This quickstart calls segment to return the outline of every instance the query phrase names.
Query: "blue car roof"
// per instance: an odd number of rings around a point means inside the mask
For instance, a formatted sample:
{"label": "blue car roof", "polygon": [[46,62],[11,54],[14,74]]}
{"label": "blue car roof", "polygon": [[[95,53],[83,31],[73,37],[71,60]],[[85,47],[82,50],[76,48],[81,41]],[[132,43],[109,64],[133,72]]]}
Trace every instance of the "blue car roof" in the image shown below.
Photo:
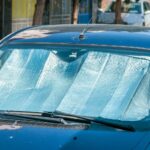
{"label": "blue car roof", "polygon": [[28,28],[27,29],[16,32],[4,39],[1,44],[5,43],[7,45],[22,44],[26,45],[27,44],[58,44],[79,45],[95,45],[116,46],[120,46],[142,48],[150,49],[150,28],[144,27],[140,27],[121,25],[105,25],[92,24],[88,25],[45,25]]}

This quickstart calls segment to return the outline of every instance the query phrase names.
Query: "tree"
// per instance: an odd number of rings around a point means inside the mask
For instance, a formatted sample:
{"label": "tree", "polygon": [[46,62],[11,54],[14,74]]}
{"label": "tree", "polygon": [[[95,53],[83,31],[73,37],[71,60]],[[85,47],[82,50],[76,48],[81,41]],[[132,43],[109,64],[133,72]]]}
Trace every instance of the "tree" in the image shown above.
{"label": "tree", "polygon": [[45,7],[46,0],[37,0],[35,7],[35,9],[33,19],[33,25],[41,25],[43,22],[43,15]]}
{"label": "tree", "polygon": [[78,22],[79,6],[79,0],[73,0],[73,14],[72,12],[73,15],[72,16],[73,20],[72,18],[73,22],[72,20],[73,24],[77,24]]}
{"label": "tree", "polygon": [[116,0],[115,14],[115,23],[117,24],[121,24],[122,23],[121,12],[121,4],[122,4],[121,0]]}

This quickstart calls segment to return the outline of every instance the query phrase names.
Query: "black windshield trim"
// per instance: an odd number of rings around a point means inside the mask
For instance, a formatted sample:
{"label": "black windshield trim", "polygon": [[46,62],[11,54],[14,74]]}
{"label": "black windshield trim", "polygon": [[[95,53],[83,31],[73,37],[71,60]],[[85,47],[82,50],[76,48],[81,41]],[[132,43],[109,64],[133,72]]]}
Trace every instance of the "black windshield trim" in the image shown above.
{"label": "black windshield trim", "polygon": [[96,44],[92,43],[88,44],[80,44],[76,43],[78,44],[68,43],[62,43],[58,42],[60,43],[55,42],[57,43],[45,42],[14,42],[10,43],[7,43],[9,44],[3,47],[2,45],[0,48],[10,47],[11,48],[19,46],[17,47],[21,46],[20,45],[24,47],[33,46],[37,45],[38,46],[48,46],[49,48],[54,46],[55,47],[65,47],[63,48],[67,47],[71,47],[74,48],[72,47],[81,48],[109,48],[120,49],[120,48],[122,49],[138,51],[140,50],[141,52],[141,50],[144,51],[149,51],[150,53],[150,48],[144,47],[143,46],[139,47],[133,46],[119,45],[107,44],[109,45],[105,44]]}

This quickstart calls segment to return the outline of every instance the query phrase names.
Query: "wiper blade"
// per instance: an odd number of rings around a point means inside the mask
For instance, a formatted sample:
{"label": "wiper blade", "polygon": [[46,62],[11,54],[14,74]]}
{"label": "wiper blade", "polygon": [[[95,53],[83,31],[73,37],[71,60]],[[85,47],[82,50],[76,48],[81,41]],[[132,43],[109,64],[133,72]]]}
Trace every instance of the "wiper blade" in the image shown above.
{"label": "wiper blade", "polygon": [[46,112],[42,113],[42,116],[56,118],[64,118],[62,119],[76,121],[84,123],[88,123],[90,124],[94,122],[95,123],[104,125],[110,127],[119,129],[127,131],[135,131],[135,129],[132,125],[128,124],[123,121],[114,120],[110,119],[106,119],[106,118],[99,117],[95,119],[95,118],[88,117],[84,117],[76,115],[64,113],[62,112],[57,111],[53,112]]}
{"label": "wiper blade", "polygon": [[79,116],[65,113],[58,111],[54,111],[56,112],[43,112],[41,115],[44,117],[59,118],[63,118],[64,120],[73,121],[80,123],[89,123],[87,124],[91,123],[91,118]]}
{"label": "wiper blade", "polygon": [[7,119],[22,120],[26,120],[39,121],[44,122],[57,123],[68,124],[64,119],[60,118],[54,118],[44,117],[40,114],[42,113],[27,112],[17,111],[0,111],[0,118]]}

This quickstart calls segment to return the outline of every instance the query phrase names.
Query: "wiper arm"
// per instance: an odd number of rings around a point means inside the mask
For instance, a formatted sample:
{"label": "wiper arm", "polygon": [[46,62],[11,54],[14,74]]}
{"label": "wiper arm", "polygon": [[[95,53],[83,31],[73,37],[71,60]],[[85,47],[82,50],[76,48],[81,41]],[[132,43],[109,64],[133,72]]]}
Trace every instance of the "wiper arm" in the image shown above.
{"label": "wiper arm", "polygon": [[99,117],[94,120],[96,123],[100,123],[104,125],[119,129],[127,131],[135,131],[136,130],[133,126],[129,124],[124,121],[110,119],[102,118],[103,117]]}
{"label": "wiper arm", "polygon": [[56,112],[43,112],[42,115],[44,117],[58,118],[62,118],[69,121],[73,121],[81,123],[86,123],[90,124],[91,122],[91,118],[79,116],[71,114],[64,113],[59,111],[54,111]]}
{"label": "wiper arm", "polygon": [[81,122],[83,123],[87,123],[91,124],[93,122],[99,124],[100,124],[111,127],[127,131],[135,131],[135,128],[131,125],[127,124],[122,121],[108,119],[102,118],[100,117],[95,119],[95,118],[88,117],[84,117],[76,115],[64,113],[62,112],[57,111],[53,112],[46,112],[42,113],[42,116],[56,118],[62,118],[66,120],[75,121]]}
{"label": "wiper arm", "polygon": [[7,119],[21,120],[24,119],[22,120],[26,119],[25,120],[39,121],[46,122],[56,123],[69,124],[62,118],[56,118],[44,117],[40,114],[42,113],[27,112],[15,111],[0,111],[0,118]]}

